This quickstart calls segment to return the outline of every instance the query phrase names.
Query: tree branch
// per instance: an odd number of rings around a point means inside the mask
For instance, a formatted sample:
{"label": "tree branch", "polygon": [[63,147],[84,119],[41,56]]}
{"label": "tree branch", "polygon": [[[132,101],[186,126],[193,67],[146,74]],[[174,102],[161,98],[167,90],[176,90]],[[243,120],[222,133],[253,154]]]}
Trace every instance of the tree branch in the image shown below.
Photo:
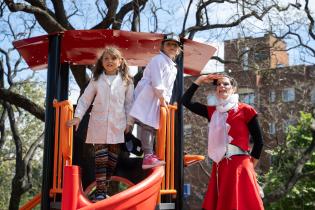
{"label": "tree branch", "polygon": [[185,15],[182,28],[182,33],[184,33],[186,26],[186,24],[189,13],[193,0],[190,0],[188,5],[187,10],[185,14]]}
{"label": "tree branch", "polygon": [[308,7],[309,0],[305,0],[305,6],[304,11],[305,11],[310,22],[308,31],[310,35],[313,39],[314,40],[315,40],[314,27],[314,20],[311,14],[310,15],[310,11]]}
{"label": "tree branch", "polygon": [[55,14],[56,18],[61,25],[66,29],[71,30],[75,29],[74,28],[68,20],[68,18],[65,11],[63,1],[57,0],[52,0],[53,6],[54,6]]}
{"label": "tree branch", "polygon": [[136,0],[134,1],[133,10],[133,16],[131,26],[131,31],[135,31],[139,32],[140,30],[140,8],[138,2],[138,0]]}
{"label": "tree branch", "polygon": [[28,150],[23,159],[26,165],[30,165],[31,159],[32,159],[34,155],[36,150],[43,141],[44,136],[44,132],[42,132],[38,138],[32,143]]}
{"label": "tree branch", "polygon": [[[196,25],[188,28],[183,32],[182,31],[181,36],[185,36],[190,33],[192,33],[193,34],[188,36],[192,39],[194,34],[199,31],[209,30],[219,28],[227,28],[234,27],[238,25],[245,20],[251,17],[254,17],[259,20],[262,20],[263,18],[270,10],[275,9],[279,11],[279,12],[288,10],[291,6],[296,8],[300,8],[301,5],[299,3],[293,4],[289,4],[285,7],[281,7],[277,4],[275,4],[265,8],[264,9],[261,14],[255,11],[251,11],[251,12],[242,16],[236,20],[230,23],[218,24],[212,24],[212,25],[208,23],[204,25],[202,25],[201,18],[202,17],[201,13],[204,8],[210,4],[214,2],[219,3],[223,3],[226,1],[207,1],[207,2],[198,7],[196,14]],[[238,2],[238,1],[233,2],[229,1],[229,2],[234,4]]]}
{"label": "tree branch", "polygon": [[119,30],[121,28],[122,22],[127,13],[128,13],[133,10],[134,1],[138,1],[139,7],[145,5],[148,0],[134,0],[130,2],[121,7],[120,11],[117,13],[113,24],[112,28],[115,29]]}
{"label": "tree branch", "polygon": [[71,66],[71,71],[76,81],[76,82],[80,88],[80,89],[84,88],[89,81],[90,78],[89,77],[86,72],[86,66],[78,65],[76,66]]}
{"label": "tree branch", "polygon": [[91,28],[94,29],[102,29],[109,28],[109,27],[114,21],[119,2],[118,0],[114,0],[110,1],[109,0],[105,0],[105,3],[108,8],[108,11],[106,17],[98,24]]}
{"label": "tree branch", "polygon": [[0,141],[0,150],[1,150],[5,142],[5,127],[6,111],[7,111],[5,107],[3,105],[3,108],[0,119],[0,136],[1,134]]}
{"label": "tree branch", "polygon": [[312,155],[315,150],[315,125],[313,121],[312,127],[311,125],[313,139],[312,140],[311,144],[309,146],[304,152],[301,159],[298,160],[295,165],[294,171],[293,171],[291,176],[287,181],[285,185],[277,190],[270,193],[264,198],[264,202],[267,203],[274,202],[286,195],[287,193],[291,191],[294,186],[301,177],[303,177],[302,171],[307,161],[309,161],[312,156]]}
{"label": "tree branch", "polygon": [[16,125],[13,108],[12,107],[10,104],[6,103],[4,103],[6,109],[7,109],[10,125],[11,130],[13,138],[15,144],[16,158],[16,168],[18,168],[22,166],[21,164],[22,160],[22,142],[17,128]]}
{"label": "tree branch", "polygon": [[16,125],[13,108],[10,104],[6,103],[5,102],[5,106],[8,111],[8,115],[12,134],[15,146],[15,158],[16,162],[15,167],[15,173],[14,177],[12,181],[12,188],[11,195],[9,203],[9,209],[18,209],[19,203],[20,203],[21,195],[25,192],[31,187],[31,183],[29,182],[25,182],[26,168],[26,167],[22,158],[23,156],[22,150],[23,148],[21,139]]}
{"label": "tree branch", "polygon": [[39,23],[45,30],[48,33],[59,31],[63,31],[67,29],[62,26],[62,25],[57,22],[53,15],[53,13],[49,12],[47,8],[46,7],[44,11],[42,8],[36,6],[28,5],[20,3],[16,3],[15,4],[13,0],[4,0],[11,12],[15,12],[22,11],[27,13],[34,14]]}
{"label": "tree branch", "polygon": [[[4,54],[6,62],[7,72],[7,80],[10,86],[11,85],[13,84],[13,83],[11,75],[12,70],[10,64],[10,59],[9,52],[7,52],[1,48],[0,49],[0,53]],[[1,64],[3,64],[2,58],[1,60]],[[5,74],[4,72],[3,75]]]}
{"label": "tree branch", "polygon": [[29,112],[37,118],[44,122],[45,118],[45,113],[44,109],[24,96],[13,92],[3,88],[0,88],[0,99],[4,101],[14,105],[18,107],[20,107]]}
{"label": "tree branch", "polygon": [[3,13],[5,6],[5,2],[3,1],[1,2],[0,3],[0,17],[3,17]]}

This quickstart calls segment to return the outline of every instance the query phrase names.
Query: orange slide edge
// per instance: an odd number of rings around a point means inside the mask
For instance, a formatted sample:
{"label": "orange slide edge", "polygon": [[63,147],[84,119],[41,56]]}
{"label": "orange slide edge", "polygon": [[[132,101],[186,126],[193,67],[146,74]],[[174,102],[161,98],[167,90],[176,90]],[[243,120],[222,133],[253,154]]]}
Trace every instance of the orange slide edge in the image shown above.
{"label": "orange slide edge", "polygon": [[138,209],[154,210],[156,206],[161,184],[162,179],[164,175],[164,167],[162,166],[152,169],[150,174],[144,180],[137,184],[131,187],[124,191],[104,200],[94,203],[90,202],[85,196],[81,186],[80,171],[79,166],[65,166],[63,194],[62,199],[62,210],[74,210],[78,209],[83,210],[120,210],[124,209],[129,210],[140,210]]}

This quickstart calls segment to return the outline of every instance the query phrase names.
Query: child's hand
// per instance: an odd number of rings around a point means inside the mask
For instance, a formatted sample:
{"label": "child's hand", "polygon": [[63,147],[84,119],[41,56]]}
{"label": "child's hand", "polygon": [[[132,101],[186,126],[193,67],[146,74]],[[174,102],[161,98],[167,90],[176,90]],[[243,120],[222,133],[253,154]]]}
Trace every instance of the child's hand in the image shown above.
{"label": "child's hand", "polygon": [[75,130],[77,131],[79,123],[80,123],[80,119],[77,117],[76,117],[71,120],[67,121],[66,125],[68,126],[66,127],[70,127],[75,126]]}
{"label": "child's hand", "polygon": [[168,107],[163,97],[162,97],[158,100],[160,100],[160,106],[163,107],[167,108]]}

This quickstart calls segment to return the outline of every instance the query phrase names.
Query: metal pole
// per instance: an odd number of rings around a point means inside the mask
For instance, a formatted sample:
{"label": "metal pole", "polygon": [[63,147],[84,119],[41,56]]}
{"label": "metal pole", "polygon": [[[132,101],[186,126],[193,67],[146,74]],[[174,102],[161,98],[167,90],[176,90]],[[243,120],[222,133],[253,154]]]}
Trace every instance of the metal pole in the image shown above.
{"label": "metal pole", "polygon": [[69,64],[67,63],[62,63],[61,66],[58,79],[58,88],[57,97],[58,101],[68,100],[69,82]]}
{"label": "metal pole", "polygon": [[54,118],[55,120],[53,105],[53,99],[56,98],[57,86],[57,80],[59,72],[60,66],[60,46],[61,38],[60,34],[56,34],[49,37],[48,67],[47,74],[46,100],[45,123],[45,136],[44,143],[43,166],[42,189],[41,210],[50,210],[50,201],[49,192],[52,186],[53,162],[53,158],[54,150],[53,152],[54,144],[54,125],[55,127]]}
{"label": "metal pole", "polygon": [[183,136],[183,110],[180,101],[183,94],[183,87],[184,83],[183,78],[184,71],[183,58],[183,54],[182,54],[177,58],[176,62],[178,66],[178,72],[175,84],[175,91],[173,94],[177,98],[175,99],[178,103],[178,107],[177,112],[175,118],[175,124],[176,122],[175,129],[175,178],[176,176],[175,183],[175,187],[177,191],[177,193],[175,207],[178,210],[182,210],[183,208],[183,197],[184,175],[183,152],[184,151]]}

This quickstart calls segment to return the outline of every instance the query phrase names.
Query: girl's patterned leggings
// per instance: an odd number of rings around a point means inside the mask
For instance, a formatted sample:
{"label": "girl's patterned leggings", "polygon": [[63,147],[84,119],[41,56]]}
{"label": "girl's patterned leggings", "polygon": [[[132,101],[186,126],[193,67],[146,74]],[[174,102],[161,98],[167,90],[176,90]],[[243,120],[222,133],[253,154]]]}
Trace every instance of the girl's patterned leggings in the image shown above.
{"label": "girl's patterned leggings", "polygon": [[108,185],[112,175],[113,174],[116,167],[119,151],[120,153],[120,145],[118,144],[96,144],[94,145],[95,151],[95,165],[96,187],[96,196],[98,195],[102,195],[106,196],[107,192]]}

